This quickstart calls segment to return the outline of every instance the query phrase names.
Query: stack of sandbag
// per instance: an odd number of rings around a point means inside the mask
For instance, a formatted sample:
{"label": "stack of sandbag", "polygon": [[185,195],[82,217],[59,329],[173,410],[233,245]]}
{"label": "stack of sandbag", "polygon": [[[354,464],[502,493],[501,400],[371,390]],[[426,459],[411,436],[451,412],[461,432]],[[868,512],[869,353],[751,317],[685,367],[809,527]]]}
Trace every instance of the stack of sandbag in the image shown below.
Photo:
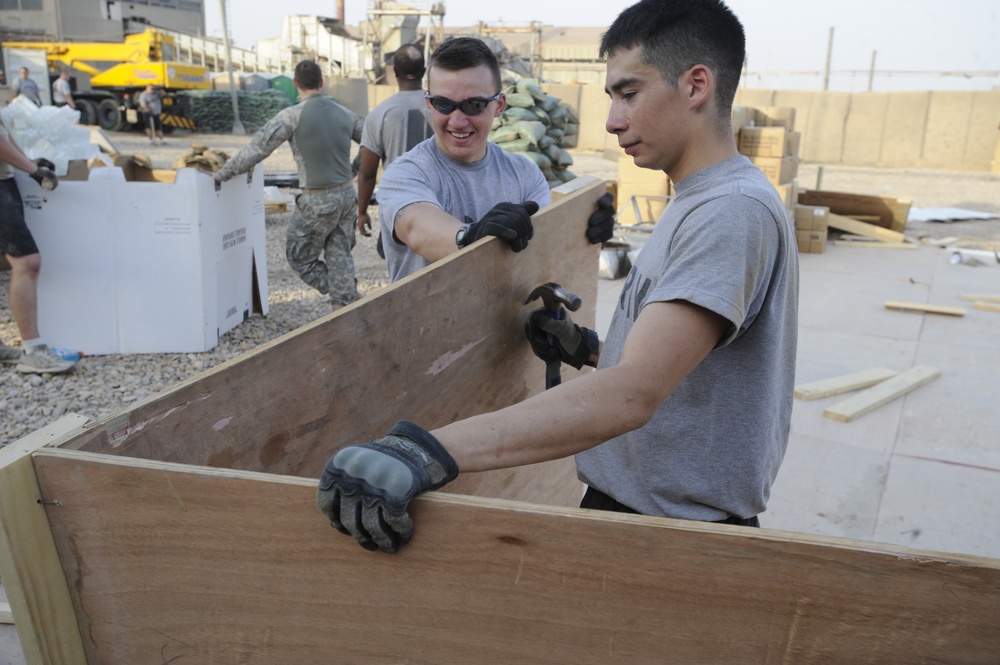
{"label": "stack of sandbag", "polygon": [[198,144],[192,144],[190,148],[183,153],[172,165],[173,169],[186,168],[196,168],[209,173],[213,173],[221,168],[229,159],[229,155],[225,152],[211,149],[204,145]]}
{"label": "stack of sandbag", "polygon": [[577,177],[568,169],[574,162],[567,149],[576,146],[579,127],[579,120],[570,108],[558,99],[543,92],[537,78],[522,78],[507,84],[505,88],[507,107],[499,118],[495,118],[489,138],[508,152],[523,154],[534,162],[540,169],[552,188]]}
{"label": "stack of sandbag", "polygon": [[[186,91],[179,94],[189,98],[192,119],[196,122],[199,131],[214,133],[231,133],[234,124],[231,91],[214,90],[212,91]],[[283,91],[271,89],[262,91],[237,91],[237,102],[241,123],[246,131],[255,132],[282,109],[290,105],[288,98]]]}

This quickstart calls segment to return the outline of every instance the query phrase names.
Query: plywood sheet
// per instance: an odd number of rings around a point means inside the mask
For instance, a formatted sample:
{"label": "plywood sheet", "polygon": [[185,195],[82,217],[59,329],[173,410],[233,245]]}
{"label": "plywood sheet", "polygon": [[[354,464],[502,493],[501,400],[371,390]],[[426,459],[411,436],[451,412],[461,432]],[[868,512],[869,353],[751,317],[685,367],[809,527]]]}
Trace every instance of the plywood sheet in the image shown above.
{"label": "plywood sheet", "polygon": [[34,463],[43,493],[60,501],[46,508],[76,607],[90,663],[180,662],[257,665],[324,662],[381,664],[638,663],[990,663],[1000,651],[1000,561],[934,554],[852,541],[572,509],[560,509],[437,494],[415,500],[416,538],[396,556],[363,551],[353,540],[334,531],[314,506],[314,484],[304,479],[166,464],[64,450],[35,452]]}
{"label": "plywood sheet", "polygon": [[[568,194],[535,216],[535,235],[526,250],[515,254],[500,239],[488,238],[352,305],[180,385],[103,422],[68,447],[156,460],[318,478],[328,457],[342,446],[382,435],[403,417],[429,429],[518,402],[544,389],[544,364],[532,354],[523,331],[524,320],[541,302],[524,303],[534,287],[552,280],[583,299],[583,307],[572,316],[582,325],[594,327],[599,247],[585,241],[586,221],[607,184],[588,175],[566,185]],[[571,459],[509,472],[468,475],[453,486],[453,491],[477,493],[479,483],[490,484],[492,496],[566,505],[577,504],[580,494]],[[563,366],[564,381],[579,373]]]}

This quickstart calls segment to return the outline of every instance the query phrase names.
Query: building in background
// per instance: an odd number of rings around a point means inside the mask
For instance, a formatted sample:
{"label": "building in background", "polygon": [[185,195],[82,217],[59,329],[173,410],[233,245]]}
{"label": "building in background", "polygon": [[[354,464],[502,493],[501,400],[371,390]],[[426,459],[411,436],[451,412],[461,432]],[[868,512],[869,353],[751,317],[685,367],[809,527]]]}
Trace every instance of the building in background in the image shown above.
{"label": "building in background", "polygon": [[132,21],[193,34],[203,34],[205,27],[205,0],[86,0],[0,0],[0,40],[89,41],[119,42],[125,37],[127,24]]}

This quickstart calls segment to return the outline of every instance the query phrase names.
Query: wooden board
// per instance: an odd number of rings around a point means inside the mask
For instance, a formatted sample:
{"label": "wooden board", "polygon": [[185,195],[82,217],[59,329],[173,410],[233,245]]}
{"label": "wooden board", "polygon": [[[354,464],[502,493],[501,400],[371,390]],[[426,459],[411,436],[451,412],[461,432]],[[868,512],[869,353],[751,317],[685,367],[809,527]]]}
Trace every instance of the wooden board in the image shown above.
{"label": "wooden board", "polygon": [[971,302],[996,303],[1000,303],[1000,294],[959,294],[958,297],[961,300]]}
{"label": "wooden board", "polygon": [[314,506],[315,487],[309,480],[56,450],[36,452],[34,461],[42,491],[60,502],[46,507],[77,609],[89,663],[196,663],[229,664],[347,663],[428,665],[538,663],[796,663],[992,663],[1000,651],[1000,561],[755,529],[539,506],[439,494],[414,501],[415,539],[396,556],[368,552],[332,528]]}
{"label": "wooden board", "polygon": [[865,248],[888,249],[897,249],[910,250],[917,249],[918,244],[910,242],[876,242],[864,241],[841,240],[834,241],[834,245],[840,247]]}
{"label": "wooden board", "polygon": [[829,227],[835,229],[848,232],[856,235],[886,242],[901,243],[905,241],[905,237],[902,233],[877,226],[840,215],[832,213],[827,215]]}
{"label": "wooden board", "polygon": [[960,307],[940,306],[920,303],[914,303],[888,300],[884,302],[885,309],[891,309],[954,316],[965,316],[966,310]]}
{"label": "wooden board", "polygon": [[884,381],[824,410],[823,415],[829,418],[844,422],[848,422],[883,405],[888,403],[937,378],[940,374],[940,369],[924,366],[917,366]]}
{"label": "wooden board", "polygon": [[980,301],[976,301],[972,305],[974,309],[989,311],[1000,312],[1000,304],[998,304]]}
{"label": "wooden board", "polygon": [[902,233],[907,221],[912,200],[908,198],[881,197],[850,193],[819,190],[800,190],[797,202],[804,205],[829,207],[831,213],[852,217],[861,217],[879,227]]}
{"label": "wooden board", "polygon": [[[558,201],[534,216],[535,235],[526,250],[516,254],[500,239],[488,238],[347,307],[96,424],[85,437],[68,445],[89,451],[206,466],[318,478],[329,456],[342,446],[382,435],[403,417],[429,429],[517,402],[544,390],[544,363],[533,355],[522,328],[528,316],[541,302],[524,303],[533,289],[552,280],[583,299],[583,307],[572,316],[581,325],[594,327],[600,247],[585,240],[586,221],[607,183],[587,175],[556,189]],[[448,491],[563,505],[578,505],[581,490],[572,460],[566,459],[518,469],[462,476]],[[564,382],[580,373],[564,365]]]}
{"label": "wooden board", "polygon": [[885,368],[875,368],[838,376],[805,384],[795,387],[794,392],[794,397],[805,400],[812,400],[853,391],[872,386],[897,375],[895,371]]}
{"label": "wooden board", "polygon": [[77,432],[86,421],[83,416],[69,415],[0,449],[0,575],[12,612],[17,615],[16,627],[22,650],[28,665],[77,665],[84,662],[83,643],[77,626],[76,617],[45,509],[39,502],[46,495],[39,490],[29,454],[43,446],[59,444],[68,436]]}

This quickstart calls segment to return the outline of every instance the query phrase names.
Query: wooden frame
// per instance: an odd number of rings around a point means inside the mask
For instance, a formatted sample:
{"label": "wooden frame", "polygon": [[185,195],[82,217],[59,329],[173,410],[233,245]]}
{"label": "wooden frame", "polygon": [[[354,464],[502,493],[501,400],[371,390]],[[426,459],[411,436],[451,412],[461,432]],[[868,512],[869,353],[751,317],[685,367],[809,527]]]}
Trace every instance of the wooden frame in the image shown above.
{"label": "wooden frame", "polygon": [[432,493],[413,504],[415,539],[396,556],[369,552],[331,528],[314,506],[316,480],[327,457],[340,445],[382,433],[401,415],[429,427],[524,398],[544,388],[544,366],[527,350],[520,321],[537,303],[523,304],[530,285],[556,280],[585,300],[574,319],[592,325],[598,248],[584,243],[583,223],[604,188],[577,183],[575,191],[538,215],[533,245],[517,256],[496,240],[487,240],[373,296],[101,422],[64,420],[0,451],[0,574],[6,587],[29,665],[87,665],[154,662],[231,663],[455,663],[758,662],[990,662],[1000,650],[1000,561],[771,531],[588,511],[570,507],[580,494],[571,463],[517,469],[505,475],[469,474],[460,490],[480,496]]}

